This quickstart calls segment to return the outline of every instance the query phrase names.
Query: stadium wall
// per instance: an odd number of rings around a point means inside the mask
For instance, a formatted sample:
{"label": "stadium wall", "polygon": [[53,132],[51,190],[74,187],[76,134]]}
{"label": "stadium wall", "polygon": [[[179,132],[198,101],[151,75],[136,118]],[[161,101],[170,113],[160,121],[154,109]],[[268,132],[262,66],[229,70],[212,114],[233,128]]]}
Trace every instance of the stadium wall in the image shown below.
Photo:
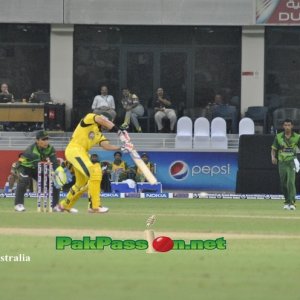
{"label": "stadium wall", "polygon": [[208,0],[150,0],[112,0],[108,1],[104,0],[41,0],[1,0],[0,21],[3,23],[30,23],[69,24],[115,24],[132,25],[136,24],[151,25],[249,25],[254,24],[254,0],[216,0],[212,1]]}
{"label": "stadium wall", "polygon": [[73,106],[73,24],[132,25],[180,25],[185,26],[190,25],[243,26],[242,41],[242,84],[240,108],[242,114],[246,111],[248,106],[264,106],[264,26],[255,25],[255,0],[216,0],[212,1],[206,0],[199,1],[193,0],[112,0],[108,1],[102,0],[55,0],[51,1],[41,0],[1,0],[0,23],[36,23],[51,24],[50,48],[50,92],[54,100],[59,102],[63,101],[66,105],[66,127],[70,129],[71,119],[71,110]]}

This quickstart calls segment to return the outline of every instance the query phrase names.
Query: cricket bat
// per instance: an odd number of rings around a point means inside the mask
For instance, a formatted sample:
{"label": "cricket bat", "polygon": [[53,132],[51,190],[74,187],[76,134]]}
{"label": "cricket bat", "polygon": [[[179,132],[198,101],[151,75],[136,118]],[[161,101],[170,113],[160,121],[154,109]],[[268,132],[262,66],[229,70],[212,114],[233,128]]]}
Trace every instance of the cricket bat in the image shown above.
{"label": "cricket bat", "polygon": [[129,153],[132,159],[136,165],[142,172],[145,177],[150,184],[156,184],[157,182],[157,180],[150,170],[141,158],[137,151],[135,150],[133,150],[129,152]]}
{"label": "cricket bat", "polygon": [[[132,159],[136,165],[142,172],[145,177],[150,184],[155,184],[157,183],[157,179],[155,177],[149,169],[141,158],[137,151],[134,149],[128,153],[130,154],[130,155]],[[123,131],[119,136],[121,142],[131,142],[131,140],[127,132],[128,131]]]}

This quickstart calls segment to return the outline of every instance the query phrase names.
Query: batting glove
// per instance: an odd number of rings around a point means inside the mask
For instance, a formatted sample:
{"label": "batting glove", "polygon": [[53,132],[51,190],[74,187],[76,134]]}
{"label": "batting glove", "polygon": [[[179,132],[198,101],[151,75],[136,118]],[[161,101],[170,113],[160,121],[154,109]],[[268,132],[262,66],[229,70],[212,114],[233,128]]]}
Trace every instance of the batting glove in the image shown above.
{"label": "batting glove", "polygon": [[127,153],[132,151],[134,147],[132,143],[128,142],[126,144],[125,142],[121,148],[121,150],[123,153]]}
{"label": "batting glove", "polygon": [[130,142],[130,138],[128,132],[125,130],[119,130],[117,134],[118,134],[119,138],[122,143],[128,143]]}

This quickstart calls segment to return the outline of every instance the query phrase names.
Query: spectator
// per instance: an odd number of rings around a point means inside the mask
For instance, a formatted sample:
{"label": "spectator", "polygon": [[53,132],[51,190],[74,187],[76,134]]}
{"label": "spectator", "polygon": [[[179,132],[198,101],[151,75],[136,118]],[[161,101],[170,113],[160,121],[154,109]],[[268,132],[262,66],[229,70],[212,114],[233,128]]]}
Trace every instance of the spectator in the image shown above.
{"label": "spectator", "polygon": [[214,110],[220,106],[225,105],[223,96],[220,93],[216,93],[214,97],[213,102],[209,102],[206,107],[206,116],[210,121],[213,117]]}
{"label": "spectator", "polygon": [[113,121],[116,117],[115,105],[114,98],[112,95],[108,95],[108,90],[107,86],[101,86],[100,91],[100,95],[97,95],[94,99],[92,106],[93,112],[97,114],[107,113],[111,116],[112,120]]}
{"label": "spectator", "polygon": [[110,173],[110,164],[107,162],[100,162],[99,158],[97,154],[91,154],[91,160],[93,164],[99,163],[101,167],[102,171],[101,190],[102,191],[106,193],[110,193],[111,192]]}
{"label": "spectator", "polygon": [[[7,83],[2,83],[1,85],[0,102],[1,103],[10,103],[14,102],[14,98],[13,94],[9,93],[8,88],[8,87]],[[12,123],[8,122],[2,122],[4,123],[0,123],[0,128],[1,130],[5,130],[9,131],[11,130],[15,130],[12,125]]]}
{"label": "spectator", "polygon": [[112,169],[111,174],[113,183],[114,182],[120,182],[127,179],[128,166],[126,162],[122,160],[122,153],[118,151],[114,153],[114,160],[112,164]]}
{"label": "spectator", "polygon": [[214,100],[211,104],[211,102],[208,103],[207,108],[208,109],[212,110],[213,108],[217,106],[224,105],[224,100],[222,95],[218,93],[216,95],[215,93]]}
{"label": "spectator", "polygon": [[14,98],[13,94],[11,94],[8,90],[8,84],[6,83],[2,83],[1,85],[0,102],[1,103],[7,103],[14,102]]}
{"label": "spectator", "polygon": [[212,105],[218,106],[219,105],[224,105],[224,103],[223,96],[220,94],[216,94],[214,98],[214,101]]}
{"label": "spectator", "polygon": [[170,99],[167,95],[164,94],[164,90],[162,88],[158,88],[157,91],[157,96],[154,102],[154,106],[155,114],[154,116],[156,124],[158,128],[158,132],[169,132],[169,131],[163,128],[163,126],[162,122],[163,118],[168,118],[170,121],[170,130],[171,132],[175,132],[175,126],[177,119],[176,113],[174,109],[172,107],[172,103]]}
{"label": "spectator", "polygon": [[[144,162],[148,168],[149,168],[152,173],[154,173],[154,165],[153,163],[149,161],[149,157],[148,157],[147,153],[142,153],[141,157]],[[136,174],[135,179],[136,182],[143,182],[147,181],[144,175],[141,170],[137,167],[135,167]]]}
{"label": "spectator", "polygon": [[222,94],[217,93],[214,98],[214,102],[213,103],[209,103],[207,109],[207,117],[210,121],[211,120],[217,117],[222,117],[220,118],[226,119],[225,120],[227,124],[227,133],[236,133],[238,125],[237,124],[238,115],[236,107],[228,104],[224,100],[224,98]]}
{"label": "spectator", "polygon": [[142,130],[139,123],[138,118],[144,115],[144,107],[140,104],[138,96],[129,92],[131,91],[127,88],[123,88],[122,92],[123,96],[123,97],[121,101],[123,107],[126,112],[124,122],[122,125],[123,128],[128,128],[131,120],[137,132],[142,132]]}

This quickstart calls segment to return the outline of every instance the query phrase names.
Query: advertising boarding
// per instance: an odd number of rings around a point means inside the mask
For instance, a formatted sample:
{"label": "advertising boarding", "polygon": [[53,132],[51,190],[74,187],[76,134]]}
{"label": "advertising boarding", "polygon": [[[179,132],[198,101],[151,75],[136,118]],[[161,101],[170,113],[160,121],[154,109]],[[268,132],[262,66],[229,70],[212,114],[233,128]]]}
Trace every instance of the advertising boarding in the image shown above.
{"label": "advertising boarding", "polygon": [[[155,167],[155,175],[162,184],[163,190],[191,190],[214,191],[235,191],[236,183],[236,175],[238,167],[238,153],[228,152],[156,152],[152,151],[147,153],[150,161],[154,163]],[[97,153],[99,156],[101,161],[113,162],[113,152],[95,150],[91,153]],[[128,154],[123,154],[123,159],[130,167],[135,165]]]}

